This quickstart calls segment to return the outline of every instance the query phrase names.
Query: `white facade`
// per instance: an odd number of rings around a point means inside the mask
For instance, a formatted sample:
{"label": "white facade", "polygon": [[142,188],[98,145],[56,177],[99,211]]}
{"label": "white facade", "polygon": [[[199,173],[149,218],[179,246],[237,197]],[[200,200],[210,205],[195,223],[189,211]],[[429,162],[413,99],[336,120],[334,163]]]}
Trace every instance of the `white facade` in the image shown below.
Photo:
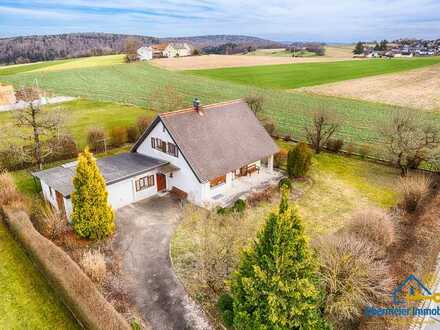
{"label": "white facade", "polygon": [[188,195],[188,200],[196,204],[201,204],[203,201],[202,185],[197,178],[179,150],[178,158],[156,149],[152,149],[151,140],[152,137],[161,139],[162,141],[174,143],[174,142],[168,132],[163,125],[162,122],[159,122],[151,131],[147,137],[137,149],[138,153],[152,157],[170,162],[173,165],[179,168],[180,170],[170,173],[166,175],[166,184],[167,190],[171,190],[173,186],[187,193]]}
{"label": "white facade", "polygon": [[[144,155],[167,161],[180,169],[166,175],[166,189],[170,190],[175,187],[187,193],[189,201],[200,206],[209,206],[214,203],[212,198],[220,194],[227,194],[228,190],[232,185],[233,181],[240,178],[236,178],[235,172],[231,172],[225,173],[226,178],[225,183],[212,187],[209,182],[200,182],[180,151],[177,157],[171,155],[156,149],[152,147],[151,138],[158,138],[165,142],[175,143],[166,128],[164,127],[163,123],[159,121],[149,134],[139,146],[137,152]],[[273,155],[267,159],[267,166],[270,171],[273,170]],[[254,165],[258,168],[262,166],[261,160],[246,165]]]}
{"label": "white facade", "polygon": [[153,59],[153,51],[152,47],[142,47],[137,50],[137,52],[139,60],[143,61],[147,61]]}
{"label": "white facade", "polygon": [[[114,210],[152,196],[157,193],[157,179],[156,175],[159,171],[153,170],[134,177],[111,184],[107,185],[108,197],[108,202],[111,207]],[[58,203],[55,190],[47,185],[44,181],[40,180],[44,199],[50,203],[55,210],[62,212]],[[147,177],[149,176],[153,176],[154,184],[139,191],[136,191],[135,182],[141,178]],[[71,198],[62,197],[64,209],[66,213],[67,219],[69,219],[73,209]]]}

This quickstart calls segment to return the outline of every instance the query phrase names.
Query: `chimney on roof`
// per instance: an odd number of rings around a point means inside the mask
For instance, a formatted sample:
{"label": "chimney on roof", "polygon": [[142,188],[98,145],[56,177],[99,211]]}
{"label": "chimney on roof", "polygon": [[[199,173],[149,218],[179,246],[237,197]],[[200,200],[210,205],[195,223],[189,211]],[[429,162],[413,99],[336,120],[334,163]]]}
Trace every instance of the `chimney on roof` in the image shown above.
{"label": "chimney on roof", "polygon": [[200,100],[198,98],[194,98],[193,103],[193,109],[201,115],[203,115],[203,113]]}

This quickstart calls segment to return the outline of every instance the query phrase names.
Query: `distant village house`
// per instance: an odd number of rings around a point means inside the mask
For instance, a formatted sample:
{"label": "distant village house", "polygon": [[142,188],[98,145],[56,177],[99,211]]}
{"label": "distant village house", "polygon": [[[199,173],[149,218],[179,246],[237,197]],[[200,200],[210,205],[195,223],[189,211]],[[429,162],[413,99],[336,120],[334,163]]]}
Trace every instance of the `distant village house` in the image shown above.
{"label": "distant village house", "polygon": [[166,58],[183,57],[190,56],[193,51],[193,47],[187,43],[161,43],[146,47],[142,47],[137,50],[139,60],[150,60],[154,58]]}

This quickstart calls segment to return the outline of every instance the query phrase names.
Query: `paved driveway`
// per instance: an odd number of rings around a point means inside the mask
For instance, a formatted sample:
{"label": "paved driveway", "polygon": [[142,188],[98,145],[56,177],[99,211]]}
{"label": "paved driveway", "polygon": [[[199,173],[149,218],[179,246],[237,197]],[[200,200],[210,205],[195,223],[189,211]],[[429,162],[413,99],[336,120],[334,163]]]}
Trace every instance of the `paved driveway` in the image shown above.
{"label": "paved driveway", "polygon": [[180,217],[181,210],[176,202],[170,197],[157,197],[136,203],[117,210],[117,233],[115,241],[115,249],[122,256],[124,277],[128,285],[130,294],[134,299],[138,308],[145,318],[155,330],[182,329],[210,329],[209,323],[197,305],[189,298],[180,282],[176,277],[171,267],[169,247],[171,238]]}

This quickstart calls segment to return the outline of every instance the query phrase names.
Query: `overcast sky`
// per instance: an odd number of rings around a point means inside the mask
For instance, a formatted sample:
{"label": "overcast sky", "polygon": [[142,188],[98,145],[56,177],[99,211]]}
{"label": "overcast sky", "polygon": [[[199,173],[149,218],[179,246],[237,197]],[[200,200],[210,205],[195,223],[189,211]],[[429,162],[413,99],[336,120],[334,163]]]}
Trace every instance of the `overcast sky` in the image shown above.
{"label": "overcast sky", "polygon": [[289,41],[300,40],[336,42],[350,42],[360,40],[392,39],[401,37],[440,38],[440,0],[289,0],[265,0],[261,1],[241,0],[190,0],[186,1],[168,0],[155,1],[143,0],[0,0],[0,37],[9,36],[74,32],[104,32],[148,35],[161,37],[170,36],[187,36],[213,34],[242,34]]}

